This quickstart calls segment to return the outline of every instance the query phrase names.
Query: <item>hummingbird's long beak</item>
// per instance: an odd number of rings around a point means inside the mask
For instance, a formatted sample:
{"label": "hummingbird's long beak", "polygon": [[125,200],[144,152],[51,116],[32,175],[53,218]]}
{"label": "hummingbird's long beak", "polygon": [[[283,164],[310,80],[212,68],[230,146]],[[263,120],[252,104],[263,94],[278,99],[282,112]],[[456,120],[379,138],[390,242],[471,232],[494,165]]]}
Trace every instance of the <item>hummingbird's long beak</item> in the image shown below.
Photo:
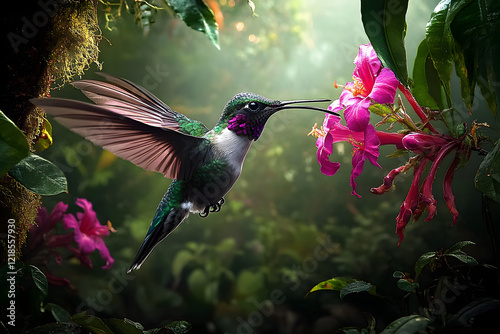
{"label": "hummingbird's long beak", "polygon": [[287,109],[306,109],[319,111],[334,115],[339,116],[339,114],[335,112],[330,111],[330,110],[318,107],[305,105],[296,105],[294,104],[302,103],[323,102],[331,102],[331,100],[327,99],[313,99],[311,100],[299,100],[283,101],[278,104],[279,105],[274,106],[276,111]]}

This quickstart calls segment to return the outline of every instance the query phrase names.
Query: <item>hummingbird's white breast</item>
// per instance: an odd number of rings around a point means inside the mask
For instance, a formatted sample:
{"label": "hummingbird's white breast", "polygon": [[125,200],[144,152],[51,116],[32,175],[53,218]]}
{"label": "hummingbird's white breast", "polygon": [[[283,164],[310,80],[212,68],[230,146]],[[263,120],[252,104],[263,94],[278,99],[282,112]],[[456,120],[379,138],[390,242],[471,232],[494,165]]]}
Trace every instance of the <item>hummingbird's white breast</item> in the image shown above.
{"label": "hummingbird's white breast", "polygon": [[226,128],[219,133],[214,135],[213,140],[213,144],[215,153],[228,162],[229,165],[234,172],[236,177],[237,178],[241,172],[243,161],[253,141],[245,135],[238,135],[233,131]]}

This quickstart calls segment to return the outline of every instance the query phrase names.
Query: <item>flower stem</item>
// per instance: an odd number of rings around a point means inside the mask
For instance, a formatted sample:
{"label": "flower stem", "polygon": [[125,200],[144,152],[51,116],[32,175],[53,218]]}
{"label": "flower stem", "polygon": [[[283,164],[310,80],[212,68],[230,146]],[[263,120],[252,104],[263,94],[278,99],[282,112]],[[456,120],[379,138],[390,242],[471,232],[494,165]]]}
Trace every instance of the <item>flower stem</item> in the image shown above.
{"label": "flower stem", "polygon": [[432,132],[435,133],[439,133],[429,122],[427,115],[426,115],[421,107],[417,102],[414,97],[411,93],[405,86],[400,83],[399,82],[398,89],[401,91],[412,107],[417,115],[421,120],[424,125],[424,127],[428,129]]}
{"label": "flower stem", "polygon": [[405,135],[401,133],[392,133],[381,131],[376,131],[376,134],[379,140],[381,145],[389,145],[391,144],[396,145],[397,148],[402,148],[404,147],[402,141],[402,140]]}

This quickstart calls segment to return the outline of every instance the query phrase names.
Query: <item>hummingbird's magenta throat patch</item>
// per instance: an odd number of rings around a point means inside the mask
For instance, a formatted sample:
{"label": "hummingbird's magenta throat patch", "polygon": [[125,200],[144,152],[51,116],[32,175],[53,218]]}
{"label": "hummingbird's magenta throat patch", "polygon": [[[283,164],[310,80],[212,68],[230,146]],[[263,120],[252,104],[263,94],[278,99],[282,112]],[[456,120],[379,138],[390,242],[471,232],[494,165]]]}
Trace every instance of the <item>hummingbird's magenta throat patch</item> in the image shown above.
{"label": "hummingbird's magenta throat patch", "polygon": [[247,135],[250,139],[257,140],[260,136],[264,127],[264,124],[260,124],[257,122],[249,122],[244,114],[239,114],[229,120],[228,125],[228,129],[234,131],[238,135]]}

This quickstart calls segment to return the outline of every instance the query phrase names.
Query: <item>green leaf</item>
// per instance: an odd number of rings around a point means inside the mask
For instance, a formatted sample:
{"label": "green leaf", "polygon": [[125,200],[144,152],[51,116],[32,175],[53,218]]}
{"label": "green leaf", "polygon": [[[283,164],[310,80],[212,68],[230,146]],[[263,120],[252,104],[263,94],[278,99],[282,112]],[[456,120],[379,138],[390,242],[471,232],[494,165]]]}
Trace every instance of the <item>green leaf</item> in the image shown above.
{"label": "green leaf", "polygon": [[403,278],[405,275],[406,274],[400,271],[396,271],[393,273],[393,277],[396,278]]}
{"label": "green leaf", "polygon": [[430,108],[432,110],[443,110],[444,108],[442,101],[442,94],[439,76],[430,57],[430,55],[426,40],[424,39],[420,44],[418,48],[414,63],[413,71],[412,75],[413,83],[412,93],[417,101],[421,106]]}
{"label": "green leaf", "polygon": [[412,293],[416,292],[416,291],[419,286],[419,284],[415,282],[410,282],[409,280],[405,279],[399,279],[396,283],[397,287],[402,290],[408,292],[412,292]]}
{"label": "green leaf", "polygon": [[69,334],[82,333],[82,328],[76,324],[70,323],[56,322],[58,323],[51,323],[39,326],[38,326],[27,331],[26,330],[26,334],[45,334],[50,333],[65,334]]}
{"label": "green leaf", "polygon": [[361,281],[358,281],[351,283],[342,288],[340,292],[340,298],[343,299],[346,295],[354,293],[365,292],[369,292],[373,294],[375,293],[375,287],[371,284],[367,282]]}
{"label": "green leaf", "polygon": [[128,319],[118,319],[113,318],[109,319],[102,319],[103,323],[115,334],[142,334],[144,333],[142,325],[134,322]]}
{"label": "green leaf", "polygon": [[48,282],[46,277],[41,270],[36,267],[32,265],[29,265],[29,271],[35,285],[40,296],[42,300],[47,296],[48,290]]}
{"label": "green leaf", "polygon": [[62,171],[56,166],[49,161],[35,154],[31,154],[25,158],[11,169],[8,173],[27,188],[40,195],[55,195],[63,192],[67,192],[67,181]]}
{"label": "green leaf", "polygon": [[417,315],[411,315],[409,316],[405,316],[398,319],[393,322],[386,327],[380,334],[411,334],[416,333],[421,330],[427,327],[430,321],[428,318]]}
{"label": "green leaf", "polygon": [[328,280],[319,283],[311,289],[308,293],[308,294],[319,290],[330,290],[341,291],[346,285],[351,284],[358,281],[357,280],[352,278],[339,277],[335,277]]}
{"label": "green leaf", "polygon": [[408,153],[408,150],[404,149],[396,149],[395,151],[385,156],[388,158],[396,158],[401,157]]}
{"label": "green leaf", "polygon": [[435,252],[428,252],[419,257],[414,267],[415,273],[415,279],[416,281],[421,272],[424,267],[432,261],[435,257]]}
{"label": "green leaf", "polygon": [[500,1],[496,0],[464,0],[457,3],[467,3],[455,10],[456,13],[454,19],[450,23],[450,29],[455,41],[457,52],[463,53],[463,62],[466,68],[469,85],[470,93],[473,94],[476,82],[491,112],[496,116],[500,103],[500,61],[500,40],[498,37],[500,34]]}
{"label": "green leaf", "polygon": [[49,310],[54,318],[57,322],[66,322],[70,321],[70,316],[69,312],[65,310],[65,309],[58,305],[53,303],[47,303],[44,307],[45,310]]}
{"label": "green leaf", "polygon": [[113,334],[113,332],[103,321],[103,320],[95,316],[89,315],[84,314],[86,313],[80,313],[72,316],[71,318],[76,324],[91,332],[95,334]]}
{"label": "green leaf", "polygon": [[174,321],[165,326],[165,327],[169,329],[175,334],[183,334],[188,333],[192,326],[189,322],[185,321]]}
{"label": "green leaf", "polygon": [[379,116],[384,117],[388,116],[386,120],[388,122],[395,122],[399,119],[393,116],[388,115],[393,115],[394,113],[393,105],[389,104],[382,104],[374,103],[369,106],[368,110],[373,113]]}
{"label": "green leaf", "polygon": [[475,177],[475,187],[480,191],[490,198],[500,203],[500,140],[498,140],[495,145],[492,151],[489,152],[481,163]]}
{"label": "green leaf", "polygon": [[29,147],[26,138],[20,129],[1,111],[0,112],[0,177],[4,175],[14,166],[25,157],[29,155]]}
{"label": "green leaf", "polygon": [[406,52],[404,42],[406,31],[406,26],[405,17],[408,5],[408,0],[361,0],[361,9],[362,19],[365,31],[382,64],[392,70],[400,82],[404,85],[408,87],[408,74],[406,60]]}
{"label": "green leaf", "polygon": [[455,14],[452,10],[450,13],[450,4],[451,0],[443,0],[435,8],[426,27],[426,42],[428,51],[433,61],[439,77],[444,87],[446,94],[450,97],[450,83],[453,65],[453,38],[450,30],[449,23]]}
{"label": "green leaf", "polygon": [[201,0],[165,0],[188,26],[194,30],[199,31],[205,34],[216,47],[220,50],[218,27],[212,10]]}
{"label": "green leaf", "polygon": [[447,256],[455,257],[456,258],[462,262],[469,265],[476,265],[478,264],[477,260],[473,257],[461,251],[457,251],[452,253],[447,254]]}
{"label": "green leaf", "polygon": [[448,254],[453,253],[457,251],[462,249],[464,247],[470,245],[475,245],[475,243],[471,241],[462,241],[455,243],[455,244],[446,250],[445,250],[443,254]]}

